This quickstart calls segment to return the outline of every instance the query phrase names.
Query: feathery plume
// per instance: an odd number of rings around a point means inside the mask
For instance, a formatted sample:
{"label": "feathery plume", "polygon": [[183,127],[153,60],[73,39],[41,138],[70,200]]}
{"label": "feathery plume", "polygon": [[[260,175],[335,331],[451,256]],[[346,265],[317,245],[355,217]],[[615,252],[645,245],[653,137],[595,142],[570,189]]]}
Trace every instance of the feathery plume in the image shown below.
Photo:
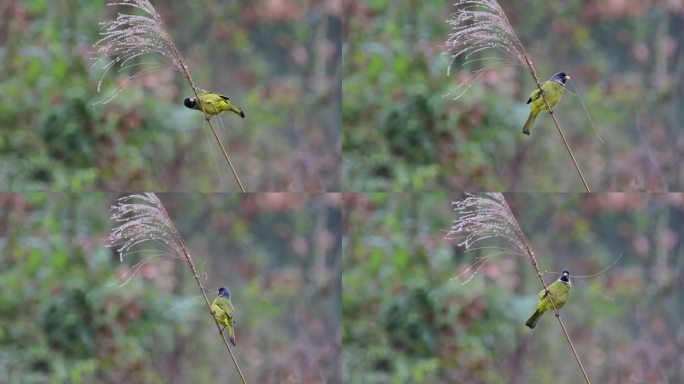
{"label": "feathery plume", "polygon": [[509,207],[502,193],[484,193],[476,195],[468,193],[465,199],[452,203],[458,216],[447,235],[447,239],[455,239],[459,241],[458,246],[464,246],[467,250],[474,244],[485,239],[497,237],[503,238],[509,241],[523,254],[528,254],[525,237]]}
{"label": "feathery plume", "polygon": [[495,0],[460,0],[455,3],[457,10],[447,21],[452,27],[453,32],[449,34],[446,53],[451,56],[452,60],[447,70],[447,75],[449,75],[451,67],[455,60],[460,57],[466,59],[475,53],[491,48],[498,49],[520,64],[526,65],[525,55],[521,43],[502,9]]}
{"label": "feathery plume", "polygon": [[[138,57],[148,54],[154,55],[162,59],[167,66],[185,74],[187,72],[187,68],[172,40],[160,16],[148,0],[124,0],[117,2],[109,2],[107,6],[124,5],[142,10],[145,14],[139,15],[119,13],[116,19],[100,23],[102,27],[101,39],[94,44],[99,54],[94,65],[105,60],[111,59],[104,67],[104,72],[98,82],[97,92],[100,91],[102,81],[107,72],[117,64],[123,70],[128,62]],[[104,103],[112,101],[125,85],[100,102]],[[145,72],[141,71],[132,76],[131,79]]]}
{"label": "feathery plume", "polygon": [[176,255],[181,258],[185,258],[184,243],[180,235],[157,196],[153,193],[129,195],[118,199],[118,204],[110,206],[111,218],[118,225],[111,229],[107,246],[117,249],[121,260],[129,253],[134,246],[147,241],[156,241]]}

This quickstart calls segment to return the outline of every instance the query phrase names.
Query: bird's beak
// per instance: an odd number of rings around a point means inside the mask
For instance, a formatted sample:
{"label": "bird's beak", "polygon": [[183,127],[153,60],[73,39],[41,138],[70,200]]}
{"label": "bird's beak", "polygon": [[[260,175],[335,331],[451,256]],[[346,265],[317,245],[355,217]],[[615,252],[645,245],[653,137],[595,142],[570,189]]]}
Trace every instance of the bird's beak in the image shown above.
{"label": "bird's beak", "polygon": [[568,75],[566,75],[565,78],[565,80],[568,80],[572,78]]}

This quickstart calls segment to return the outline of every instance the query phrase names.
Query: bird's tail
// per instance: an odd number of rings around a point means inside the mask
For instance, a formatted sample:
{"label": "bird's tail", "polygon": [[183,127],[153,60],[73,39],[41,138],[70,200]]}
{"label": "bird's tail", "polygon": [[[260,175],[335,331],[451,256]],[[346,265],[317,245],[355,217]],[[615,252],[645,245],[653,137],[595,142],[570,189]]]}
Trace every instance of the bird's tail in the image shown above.
{"label": "bird's tail", "polygon": [[231,104],[229,110],[234,113],[238,115],[243,118],[245,117],[245,115],[241,108],[238,107]]}
{"label": "bird's tail", "polygon": [[530,129],[535,120],[535,119],[537,115],[533,112],[531,111],[529,116],[523,127],[522,132],[527,135],[530,135]]}
{"label": "bird's tail", "polygon": [[538,320],[543,313],[537,310],[527,321],[525,324],[525,325],[531,329],[534,329]]}
{"label": "bird's tail", "polygon": [[235,336],[234,329],[233,327],[229,327],[229,338],[231,343],[235,346],[236,346]]}

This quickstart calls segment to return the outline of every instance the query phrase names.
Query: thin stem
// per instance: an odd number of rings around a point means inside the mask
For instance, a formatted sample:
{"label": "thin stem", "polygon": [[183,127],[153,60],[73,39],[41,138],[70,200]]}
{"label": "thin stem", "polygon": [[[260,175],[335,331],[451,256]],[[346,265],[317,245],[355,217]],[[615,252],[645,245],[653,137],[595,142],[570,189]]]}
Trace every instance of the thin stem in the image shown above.
{"label": "thin stem", "polygon": [[236,368],[243,384],[247,384],[245,378],[229,345],[224,333],[222,332],[221,327],[211,308],[211,305],[207,296],[204,288],[202,284],[191,257],[187,251],[183,243],[183,251],[185,255],[187,263],[190,268],[197,283],[200,289],[205,302],[213,319],[226,348],[227,349]]}
{"label": "thin stem", "polygon": [[[519,48],[519,49],[523,56],[527,65],[528,69],[536,84],[554,122],[565,146],[587,192],[591,192],[587,182],[571,149],[562,129],[559,124],[551,107],[543,91],[542,91],[540,82],[533,65],[525,48],[517,37],[517,33],[513,35],[514,39]],[[504,12],[503,16],[506,22],[511,25]]]}
{"label": "thin stem", "polygon": [[[211,303],[210,303],[200,279],[190,253],[188,251],[184,240],[174,225],[170,228],[174,233],[174,237],[178,240],[182,253],[185,258],[186,262],[192,273],[194,278],[200,289],[201,293],[218,330],[224,343],[237,370],[243,384],[247,384],[247,383],[234,355],[221,329],[220,325],[211,308]],[[159,207],[165,216],[169,217],[164,206],[160,204]]]}
{"label": "thin stem", "polygon": [[583,174],[572,151],[562,130],[545,96],[542,91],[542,96],[546,104],[549,109],[549,113],[550,113],[559,133],[568,152],[577,171],[586,190],[589,194],[591,191]]}
{"label": "thin stem", "polygon": [[[543,279],[542,274],[538,267],[535,256],[528,247],[529,252],[528,255],[535,270],[546,293],[549,298],[553,308],[555,316],[557,319],[572,350],[574,356],[581,370],[585,380],[587,384],[591,384],[591,383],[580,359],[568,333],[560,316],[559,310],[557,308],[553,299],[553,297],[550,293],[546,284]],[[527,240],[525,239],[526,247],[527,245]]]}
{"label": "thin stem", "polygon": [[[128,37],[129,40],[120,41],[122,33],[126,37],[125,31],[134,31],[129,34],[135,35],[135,29],[129,26],[125,29],[113,31],[108,30],[107,35],[102,41],[106,42],[100,50],[106,53],[112,51],[123,50],[124,54],[122,65],[134,58],[143,54],[150,53],[157,54],[180,71],[183,75],[192,89],[198,101],[199,97],[197,92],[197,88],[191,77],[189,69],[183,56],[174,43],[162,18],[159,14],[149,2],[126,1],[123,3],[111,3],[115,4],[127,5],[139,8],[143,10],[154,19],[153,21],[142,23],[148,28],[134,41],[137,46],[140,40],[149,42],[150,37],[145,35],[145,31],[149,34],[154,34],[153,40],[156,42],[159,38],[165,42],[164,46],[160,49],[155,43],[153,48],[146,48],[138,51],[127,48],[131,43],[132,37]],[[215,137],[232,173],[238,184],[242,193],[246,192],[244,187],[229,157],[225,148],[220,140],[215,128],[209,119],[207,113],[203,111],[205,119],[210,122],[210,126]],[[117,46],[117,42],[124,45],[124,48]],[[111,22],[115,26],[122,26],[116,22]],[[118,62],[123,59],[117,58],[114,63]],[[143,20],[150,20],[147,16]]]}
{"label": "thin stem", "polygon": [[219,138],[211,120],[207,117],[205,111],[205,116],[211,128],[213,134],[216,139],[219,146],[231,170],[231,171],[235,178],[239,186],[242,193],[246,193],[246,191],[227,153],[222,143]]}
{"label": "thin stem", "polygon": [[[242,193],[246,193],[246,191],[220,139],[215,128],[208,115],[202,108],[205,120],[209,122],[212,132],[228,164],[230,169],[236,180]],[[200,100],[195,84],[192,79],[188,68],[183,57],[176,47],[176,46],[172,44],[173,50],[173,54],[180,63],[181,64],[182,72],[191,87],[196,98],[196,100]],[[166,28],[160,16],[158,22],[162,24]]]}
{"label": "thin stem", "polygon": [[[222,143],[213,124],[208,115],[204,110],[202,110],[205,119],[209,124],[212,132],[228,164],[230,169],[236,180],[242,193],[246,193],[246,191]],[[200,100],[200,99],[195,86],[188,71],[185,76],[192,88],[196,98],[196,100]],[[186,70],[186,66],[183,64],[184,71]]]}
{"label": "thin stem", "polygon": [[[572,350],[574,356],[581,370],[587,384],[591,384],[585,369],[566,329],[560,317],[560,314],[553,300],[553,298],[549,293],[548,287],[544,281],[535,256],[532,250],[528,240],[518,224],[517,220],[512,220],[513,224],[521,236],[523,244],[531,263],[535,270],[546,293],[550,300],[556,317]],[[513,218],[515,218],[507,202],[504,200],[506,209],[507,209]]]}
{"label": "thin stem", "polygon": [[552,299],[551,301],[554,306],[554,310],[556,310],[556,317],[565,335],[568,342],[571,347],[576,360],[581,369],[586,382],[589,384],[591,384],[587,374],[580,360],[576,350],[564,325],[560,316],[555,307],[555,303],[554,305]]}
{"label": "thin stem", "polygon": [[[574,155],[562,129],[559,124],[549,103],[544,93],[541,88],[541,84],[532,63],[526,50],[516,33],[506,15],[497,3],[494,3],[496,7],[495,14],[505,23],[506,27],[504,28],[512,42],[507,41],[505,45],[500,45],[499,48],[507,48],[503,50],[510,54],[509,48],[517,52],[528,69],[538,88],[558,131],[576,169],[587,192],[591,192],[587,182]],[[474,52],[492,46],[490,45],[484,45],[486,46],[477,48]]]}
{"label": "thin stem", "polygon": [[[208,115],[202,108],[205,120],[209,122],[212,132],[228,164],[230,169],[238,184],[242,193],[246,193],[246,191],[220,139],[215,128]],[[180,51],[172,44],[173,54],[180,63],[181,64],[182,72],[192,89],[197,100],[200,100],[199,96],[197,92],[197,88],[191,77],[189,70]],[[158,22],[162,24],[166,28],[160,16]]]}
{"label": "thin stem", "polygon": [[[448,21],[453,27],[453,31],[449,36],[447,43],[452,57],[452,61],[447,72],[448,76],[451,65],[457,57],[462,56],[467,60],[472,55],[478,52],[493,48],[499,50],[507,56],[517,61],[522,65],[527,67],[539,90],[574,165],[587,192],[591,191],[561,127],[556,118],[547,98],[541,88],[541,84],[528,54],[503,10],[496,0],[460,0],[455,4],[459,9]],[[466,88],[457,98],[461,96],[469,86],[468,79],[462,83]],[[474,80],[478,77],[479,70],[475,75]]]}

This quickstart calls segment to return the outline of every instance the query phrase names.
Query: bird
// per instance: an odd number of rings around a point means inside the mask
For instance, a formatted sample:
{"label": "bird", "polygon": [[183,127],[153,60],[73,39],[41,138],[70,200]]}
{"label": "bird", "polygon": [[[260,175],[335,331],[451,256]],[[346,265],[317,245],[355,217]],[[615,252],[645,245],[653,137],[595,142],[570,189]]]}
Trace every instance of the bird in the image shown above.
{"label": "bird", "polygon": [[539,300],[537,304],[536,310],[532,316],[527,321],[525,325],[531,329],[534,329],[538,320],[545,311],[553,311],[553,305],[554,303],[556,309],[559,310],[566,304],[569,299],[571,288],[570,273],[565,269],[558,280],[547,287],[553,300],[552,304],[544,289],[539,292]]}
{"label": "bird", "polygon": [[217,296],[213,301],[211,305],[212,314],[214,315],[219,325],[224,326],[221,329],[221,334],[227,327],[230,341],[235,347],[236,345],[234,328],[235,326],[235,310],[231,301],[231,295],[229,289],[221,287],[218,292]]}
{"label": "bird", "polygon": [[199,90],[197,94],[199,97],[199,101],[196,97],[189,98],[185,98],[184,104],[187,108],[194,109],[206,112],[209,115],[217,115],[224,111],[230,111],[238,115],[244,119],[245,115],[241,108],[234,105],[229,102],[229,97],[213,92],[208,92],[204,90]]}
{"label": "bird", "polygon": [[[564,72],[557,72],[541,85],[541,89],[550,107],[553,108],[559,103],[565,90],[565,82],[571,78]],[[537,116],[540,112],[549,110],[542,96],[539,87],[530,94],[527,104],[530,104],[530,113],[528,118],[523,127],[523,133],[530,136],[530,130]]]}

